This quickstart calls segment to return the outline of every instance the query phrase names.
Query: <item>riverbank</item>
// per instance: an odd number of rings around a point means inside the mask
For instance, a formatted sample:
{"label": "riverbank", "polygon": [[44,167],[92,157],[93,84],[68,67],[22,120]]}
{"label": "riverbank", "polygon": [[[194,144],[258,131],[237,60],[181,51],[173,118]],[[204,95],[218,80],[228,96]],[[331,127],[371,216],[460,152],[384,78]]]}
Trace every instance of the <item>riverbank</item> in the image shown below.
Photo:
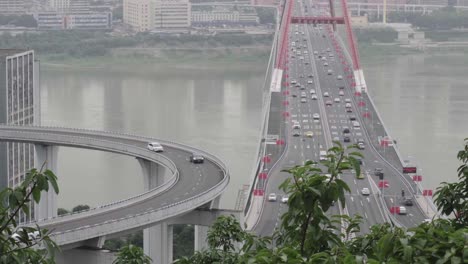
{"label": "riverbank", "polygon": [[269,58],[271,47],[267,46],[261,46],[255,47],[249,46],[241,47],[191,48],[120,48],[112,49],[108,55],[77,58],[71,57],[59,57],[51,55],[39,56],[42,65],[46,67],[62,68],[66,69],[87,68],[95,68],[113,70],[124,69],[128,70],[135,66],[146,66],[150,65],[155,66],[160,65],[172,69],[217,69],[221,66],[224,68],[244,68],[265,66]]}

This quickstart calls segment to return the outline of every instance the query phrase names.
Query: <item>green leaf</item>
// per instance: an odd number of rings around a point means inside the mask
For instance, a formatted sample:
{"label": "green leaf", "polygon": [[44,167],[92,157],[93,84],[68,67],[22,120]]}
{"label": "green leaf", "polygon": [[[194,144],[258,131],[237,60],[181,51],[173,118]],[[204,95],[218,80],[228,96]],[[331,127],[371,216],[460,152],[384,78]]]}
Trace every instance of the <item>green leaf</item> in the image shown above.
{"label": "green leaf", "polygon": [[41,194],[41,190],[38,188],[34,188],[32,191],[33,198],[36,203],[39,203],[40,202]]}
{"label": "green leaf", "polygon": [[46,170],[44,173],[49,181],[49,182],[52,186],[56,194],[60,193],[59,192],[59,188],[57,182],[57,178],[55,174],[51,171],[50,170]]}

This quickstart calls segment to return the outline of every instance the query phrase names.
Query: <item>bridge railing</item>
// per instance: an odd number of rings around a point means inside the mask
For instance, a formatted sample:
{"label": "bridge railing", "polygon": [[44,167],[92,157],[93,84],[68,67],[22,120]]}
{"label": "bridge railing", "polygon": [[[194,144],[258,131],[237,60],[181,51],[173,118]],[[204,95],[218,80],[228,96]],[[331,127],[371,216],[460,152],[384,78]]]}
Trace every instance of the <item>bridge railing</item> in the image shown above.
{"label": "bridge railing", "polygon": [[275,63],[278,44],[279,35],[279,31],[277,30],[273,39],[273,44],[271,50],[268,64],[263,85],[262,107],[262,111],[261,116],[264,118],[262,119],[257,148],[256,152],[256,158],[253,163],[250,181],[250,185],[247,198],[244,207],[244,215],[247,215],[250,208],[253,192],[257,182],[257,176],[262,167],[262,157],[265,156],[266,150],[266,142],[265,140],[267,136],[271,99],[270,85],[272,80],[272,75],[274,68]]}
{"label": "bridge railing", "polygon": [[[166,182],[162,185],[151,190],[132,197],[114,202],[71,214],[78,218],[85,217],[89,214],[82,214],[88,211],[91,215],[97,209],[104,209],[113,210],[119,207],[124,207],[129,205],[152,197],[168,190],[177,182],[179,175],[178,171],[174,163],[169,159],[163,155],[150,152],[145,148],[137,147],[131,145],[121,144],[100,139],[94,139],[86,137],[70,136],[64,136],[67,138],[61,141],[58,137],[54,137],[54,141],[62,145],[77,146],[82,146],[91,141],[108,144],[106,148],[99,148],[117,152],[124,153],[132,156],[150,160],[157,163],[162,164],[173,172],[173,176]],[[136,135],[114,132],[106,132],[86,129],[58,127],[18,126],[22,129],[41,130],[45,132],[52,130],[70,133],[87,134],[85,133],[101,136],[111,136],[133,140],[138,139],[146,142],[153,141],[159,141],[164,145],[176,148],[181,148],[190,152],[195,152],[203,154],[207,160],[211,161],[220,167],[225,177],[221,182],[229,181],[229,174],[226,165],[217,157],[206,152],[183,144]],[[70,217],[62,218],[65,216],[70,216],[70,214],[47,219],[40,219],[38,222],[48,221],[47,225],[51,221],[69,221]],[[80,142],[70,142],[70,137]],[[116,151],[116,146],[121,146],[120,151]],[[148,158],[149,153],[153,158]],[[44,140],[50,139],[45,136]],[[15,131],[14,134],[19,135]],[[161,159],[153,159],[157,157]],[[163,159],[167,162],[162,162]],[[131,153],[129,150],[133,150]]]}
{"label": "bridge railing", "polygon": [[165,206],[161,208],[149,210],[138,214],[124,217],[119,219],[115,219],[93,225],[89,225],[60,232],[56,232],[51,235],[57,244],[62,245],[83,241],[93,238],[108,235],[106,234],[116,233],[129,230],[146,228],[166,219],[179,215],[192,210],[218,197],[227,186],[229,182],[229,175],[226,168],[225,168],[220,165],[225,176],[223,180],[208,190],[195,196],[173,204]]}
{"label": "bridge railing", "polygon": [[[169,159],[161,154],[153,153],[149,156],[147,150],[143,148],[130,145],[113,142],[100,139],[94,139],[86,137],[54,135],[53,143],[56,144],[71,146],[77,146],[91,145],[96,146],[95,149],[120,153],[148,160],[162,165],[169,169],[171,176],[165,183],[150,190],[131,197],[77,212],[61,215],[56,217],[52,217],[44,219],[38,219],[25,224],[39,223],[65,217],[74,215],[78,217],[85,217],[85,212],[93,213],[97,209],[115,209],[116,205],[123,207],[129,204],[147,199],[163,192],[169,189],[178,181],[179,173],[174,163]],[[23,139],[27,137],[34,137],[36,141],[47,140],[50,142],[50,136],[35,133],[32,136],[30,132],[7,131],[3,130],[0,134],[9,139]]]}

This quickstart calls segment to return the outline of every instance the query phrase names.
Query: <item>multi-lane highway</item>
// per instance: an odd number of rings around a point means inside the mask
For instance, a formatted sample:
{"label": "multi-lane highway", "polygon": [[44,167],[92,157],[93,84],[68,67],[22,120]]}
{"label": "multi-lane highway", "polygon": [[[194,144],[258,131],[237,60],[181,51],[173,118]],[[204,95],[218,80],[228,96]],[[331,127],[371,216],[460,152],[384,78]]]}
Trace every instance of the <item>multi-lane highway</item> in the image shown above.
{"label": "multi-lane highway", "polygon": [[[275,227],[280,224],[280,217],[287,208],[287,204],[279,202],[283,194],[277,188],[289,175],[280,171],[286,167],[301,164],[307,160],[319,160],[321,152],[333,146],[333,141],[340,141],[345,147],[362,140],[363,146],[361,152],[364,156],[362,167],[364,177],[360,180],[351,171],[340,176],[351,187],[351,193],[347,194],[346,205],[343,209],[337,204],[330,210],[331,214],[361,215],[363,219],[361,226],[361,233],[367,233],[371,225],[388,221],[392,219],[398,224],[409,227],[421,223],[426,217],[419,206],[405,206],[408,211],[406,215],[390,215],[388,208],[395,206],[403,206],[402,190],[407,198],[412,198],[413,191],[410,184],[401,174],[401,165],[395,154],[383,155],[376,142],[379,135],[385,135],[384,131],[378,131],[371,122],[362,116],[362,98],[355,94],[342,63],[338,58],[343,56],[341,49],[334,50],[333,39],[337,38],[329,25],[315,26],[311,25],[293,24],[289,29],[288,77],[287,82],[290,86],[282,88],[289,91],[283,99],[289,102],[287,108],[291,118],[286,120],[285,130],[287,145],[284,156],[271,171],[266,188],[265,197],[274,192],[279,198],[277,202],[265,202],[261,216],[255,228],[255,232],[260,235],[271,235]],[[296,1],[294,5],[294,16],[324,16],[307,1]],[[373,176],[376,168],[382,169],[387,184],[382,192],[378,187],[379,177]],[[363,187],[371,190],[369,195],[362,195]],[[344,130],[349,130],[347,136],[350,142],[345,142]],[[293,127],[295,123],[300,124]]]}

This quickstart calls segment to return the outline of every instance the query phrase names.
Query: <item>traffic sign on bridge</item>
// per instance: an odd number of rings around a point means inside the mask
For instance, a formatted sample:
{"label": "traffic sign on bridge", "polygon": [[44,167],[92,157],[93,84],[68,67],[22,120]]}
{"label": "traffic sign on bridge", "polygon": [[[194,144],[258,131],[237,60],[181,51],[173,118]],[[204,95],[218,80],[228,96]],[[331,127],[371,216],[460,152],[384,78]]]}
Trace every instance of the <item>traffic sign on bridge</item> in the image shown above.
{"label": "traffic sign on bridge", "polygon": [[396,206],[392,206],[394,207],[390,207],[390,212],[393,214],[399,214],[400,212],[400,207]]}
{"label": "traffic sign on bridge", "polygon": [[426,190],[423,190],[423,196],[431,196],[432,198],[433,194],[433,191],[428,189],[424,189]]}

